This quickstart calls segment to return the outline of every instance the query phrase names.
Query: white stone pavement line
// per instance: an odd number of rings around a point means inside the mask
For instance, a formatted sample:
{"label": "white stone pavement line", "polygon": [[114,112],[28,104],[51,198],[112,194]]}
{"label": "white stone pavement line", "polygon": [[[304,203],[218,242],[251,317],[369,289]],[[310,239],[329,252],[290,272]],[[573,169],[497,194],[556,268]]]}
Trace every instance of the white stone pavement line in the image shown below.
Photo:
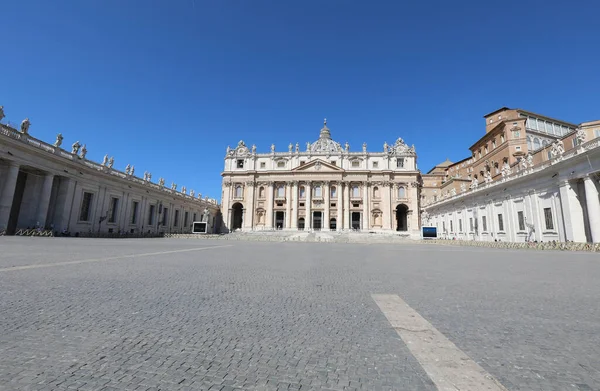
{"label": "white stone pavement line", "polygon": [[234,245],[223,245],[221,246],[216,246],[196,248],[185,249],[166,251],[150,253],[134,254],[102,258],[78,260],[44,264],[36,264],[3,268],[0,268],[0,272],[14,271],[59,266],[79,264],[115,260],[148,256],[169,254],[176,253],[207,250],[227,247],[231,247]]}
{"label": "white stone pavement line", "polygon": [[398,295],[382,294],[373,294],[372,297],[393,327],[436,386],[439,391],[508,391],[499,382],[457,347],[440,332],[406,303]]}

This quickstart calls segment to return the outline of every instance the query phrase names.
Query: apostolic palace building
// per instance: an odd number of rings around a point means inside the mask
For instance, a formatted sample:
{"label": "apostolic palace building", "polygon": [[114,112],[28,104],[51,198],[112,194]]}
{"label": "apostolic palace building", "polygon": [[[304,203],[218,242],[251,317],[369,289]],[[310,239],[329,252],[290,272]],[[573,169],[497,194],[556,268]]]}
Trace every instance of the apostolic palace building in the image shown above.
{"label": "apostolic palace building", "polygon": [[419,237],[419,172],[416,166],[416,154],[414,146],[409,146],[399,137],[391,146],[384,142],[380,151],[369,151],[365,143],[359,151],[351,150],[348,144],[342,145],[332,139],[326,120],[317,140],[304,146],[290,143],[285,151],[277,151],[273,144],[268,153],[258,153],[256,145],[249,147],[241,140],[234,149],[227,148],[223,178],[222,212],[224,224],[231,230],[311,230],[397,232],[415,238]]}

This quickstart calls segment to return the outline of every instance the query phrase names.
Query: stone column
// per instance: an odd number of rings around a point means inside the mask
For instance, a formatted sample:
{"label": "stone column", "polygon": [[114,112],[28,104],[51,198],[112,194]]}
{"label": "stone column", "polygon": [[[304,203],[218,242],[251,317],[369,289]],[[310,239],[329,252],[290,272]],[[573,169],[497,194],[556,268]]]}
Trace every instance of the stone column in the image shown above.
{"label": "stone column", "polygon": [[[575,189],[568,180],[564,180],[560,185],[560,196],[561,208],[563,212],[564,226],[567,241],[568,240],[578,242],[586,242],[586,238],[584,226],[583,209],[580,203]],[[545,230],[545,221],[542,226],[542,230]],[[558,230],[560,227],[554,227]]]}
{"label": "stone column", "polygon": [[383,204],[381,209],[383,213],[382,220],[382,230],[391,230],[392,212],[390,192],[390,188],[391,184],[389,183],[384,183],[381,188],[382,190],[382,204]]}
{"label": "stone column", "polygon": [[273,220],[274,212],[273,214],[274,202],[274,184],[273,182],[269,182],[267,188],[267,206],[266,215],[265,228],[270,229],[274,228],[273,227]]}
{"label": "stone column", "polygon": [[592,178],[588,175],[583,178],[586,198],[587,211],[590,230],[592,242],[596,243],[600,243],[600,203],[598,190]]}
{"label": "stone column", "polygon": [[365,231],[369,230],[370,225],[369,206],[369,187],[370,187],[368,182],[364,182],[363,185],[363,213],[362,226],[362,230]]}
{"label": "stone column", "polygon": [[328,182],[324,182],[323,185],[322,192],[323,190],[324,207],[323,218],[322,216],[323,222],[322,224],[323,230],[328,231],[330,227],[329,226],[330,204],[330,187]]}
{"label": "stone column", "polygon": [[36,216],[36,221],[40,227],[44,228],[46,223],[46,219],[49,207],[49,204],[52,191],[52,187],[54,178],[54,174],[47,173],[44,178],[40,195],[39,196],[39,201],[38,208]]}
{"label": "stone column", "polygon": [[351,218],[350,211],[350,183],[348,182],[344,182],[346,183],[343,183],[344,188],[343,203],[344,201],[343,222],[343,226],[344,230],[349,230],[350,228],[350,222]]}
{"label": "stone column", "polygon": [[296,181],[291,182],[293,183],[291,194],[291,199],[293,203],[291,214],[291,222],[290,227],[295,230],[297,230],[298,207],[298,197],[299,199],[298,190],[298,182]]}
{"label": "stone column", "polygon": [[247,202],[244,210],[246,210],[245,218],[243,221],[243,227],[247,229],[252,230],[254,225],[253,222],[255,214],[254,200],[255,196],[255,191],[256,185],[254,181],[248,181],[245,188],[246,192],[246,198]]}
{"label": "stone column", "polygon": [[312,195],[311,184],[308,180],[305,185],[305,193],[306,197],[305,202],[305,209],[306,213],[305,220],[305,229],[309,229],[312,228],[312,213],[311,209]]}
{"label": "stone column", "polygon": [[3,178],[4,186],[0,195],[0,231],[5,230],[7,227],[9,219],[17,181],[19,170],[19,165],[13,162],[9,162],[9,166],[6,178]]}
{"label": "stone column", "polygon": [[337,211],[336,224],[336,230],[340,232],[343,228],[343,220],[344,222],[343,215],[343,196],[342,198],[343,192],[343,186],[342,182],[338,182],[337,184],[336,182],[336,197],[337,195],[336,202]]}
{"label": "stone column", "polygon": [[291,227],[291,213],[292,193],[291,188],[292,182],[287,181],[289,182],[286,182],[285,194],[286,198],[286,209],[284,229],[290,229]]}

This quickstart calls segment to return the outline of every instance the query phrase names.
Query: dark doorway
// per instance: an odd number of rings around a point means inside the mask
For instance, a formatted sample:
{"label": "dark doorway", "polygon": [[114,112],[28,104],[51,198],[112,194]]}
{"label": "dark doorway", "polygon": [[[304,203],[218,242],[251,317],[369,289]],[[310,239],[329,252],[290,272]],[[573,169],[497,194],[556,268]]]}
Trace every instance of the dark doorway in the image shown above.
{"label": "dark doorway", "polygon": [[299,218],[298,221],[298,229],[300,230],[304,230],[305,226],[305,219],[303,218]]}
{"label": "dark doorway", "polygon": [[406,231],[408,230],[407,221],[408,207],[405,205],[401,204],[396,207],[396,219],[397,225],[396,230],[399,231]]}
{"label": "dark doorway", "polygon": [[335,231],[337,228],[337,223],[336,218],[331,218],[330,221],[330,230]]}
{"label": "dark doorway", "polygon": [[284,227],[284,220],[285,212],[281,211],[276,211],[275,214],[275,225],[276,229],[283,229]]}
{"label": "dark doorway", "polygon": [[20,171],[18,175],[15,187],[15,191],[7,225],[6,235],[14,235],[16,231],[17,227],[20,210],[21,205],[27,179],[27,172]]}
{"label": "dark doorway", "polygon": [[242,228],[243,218],[243,208],[242,204],[238,203],[235,203],[232,207],[232,230],[240,229]]}
{"label": "dark doorway", "polygon": [[359,212],[352,212],[351,215],[351,221],[352,229],[355,230],[360,230],[361,228],[361,213]]}
{"label": "dark doorway", "polygon": [[313,212],[313,229],[318,230],[320,230],[322,227],[322,212],[318,211],[314,211],[316,212]]}

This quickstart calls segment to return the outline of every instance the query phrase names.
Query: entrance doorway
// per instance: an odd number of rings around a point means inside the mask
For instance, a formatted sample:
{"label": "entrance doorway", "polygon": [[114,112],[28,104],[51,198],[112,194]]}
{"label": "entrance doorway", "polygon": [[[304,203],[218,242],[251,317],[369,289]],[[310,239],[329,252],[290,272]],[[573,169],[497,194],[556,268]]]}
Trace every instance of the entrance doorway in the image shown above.
{"label": "entrance doorway", "polygon": [[396,227],[396,231],[407,231],[408,229],[407,218],[408,211],[408,207],[405,205],[401,204],[396,207],[396,221],[397,225]]}
{"label": "entrance doorway", "polygon": [[298,229],[300,230],[304,230],[305,226],[305,219],[302,217],[298,219]]}
{"label": "entrance doorway", "polygon": [[316,212],[313,212],[313,229],[318,230],[320,230],[322,227],[322,212],[318,211],[314,211]]}
{"label": "entrance doorway", "polygon": [[353,230],[360,230],[361,228],[361,213],[359,212],[352,212],[351,215],[351,225]]}
{"label": "entrance doorway", "polygon": [[242,228],[243,218],[243,205],[240,203],[235,203],[232,207],[232,230],[240,229]]}
{"label": "entrance doorway", "polygon": [[337,228],[337,223],[336,218],[331,218],[330,221],[330,225],[329,223],[330,230],[335,231]]}
{"label": "entrance doorway", "polygon": [[284,228],[284,222],[285,212],[281,211],[276,211],[275,214],[275,228],[279,230]]}

